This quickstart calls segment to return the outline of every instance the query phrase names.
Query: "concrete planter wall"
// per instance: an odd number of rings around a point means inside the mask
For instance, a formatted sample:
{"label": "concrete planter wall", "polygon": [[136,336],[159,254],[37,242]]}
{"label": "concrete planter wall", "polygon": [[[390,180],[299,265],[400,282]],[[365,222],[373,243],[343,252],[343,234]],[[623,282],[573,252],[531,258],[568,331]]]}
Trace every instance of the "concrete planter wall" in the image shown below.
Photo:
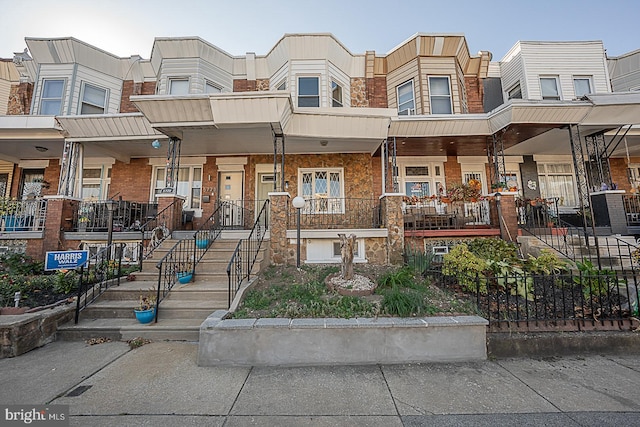
{"label": "concrete planter wall", "polygon": [[73,319],[75,312],[75,305],[66,305],[31,313],[27,313],[19,315],[10,315],[0,316],[0,358],[13,357],[23,354],[33,349],[54,341],[58,326]]}
{"label": "concrete planter wall", "polygon": [[288,366],[350,364],[388,364],[485,360],[486,356],[486,319],[476,316],[428,317],[423,318],[301,319],[272,318],[258,319],[223,319],[227,311],[216,311],[203,322],[200,331],[198,366]]}

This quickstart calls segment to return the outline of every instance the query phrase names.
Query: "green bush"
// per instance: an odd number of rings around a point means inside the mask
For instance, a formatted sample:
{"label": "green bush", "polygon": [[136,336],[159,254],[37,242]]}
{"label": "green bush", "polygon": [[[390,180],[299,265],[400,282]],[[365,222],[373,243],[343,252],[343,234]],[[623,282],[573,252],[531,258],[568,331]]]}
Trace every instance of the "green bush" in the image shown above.
{"label": "green bush", "polygon": [[378,284],[380,288],[407,287],[411,287],[415,280],[414,276],[413,271],[410,267],[403,267],[393,271],[388,272],[384,274],[378,278]]}
{"label": "green bush", "polygon": [[442,273],[446,275],[457,277],[459,283],[467,292],[476,292],[476,279],[478,279],[481,293],[487,293],[485,276],[485,272],[488,268],[487,260],[481,258],[469,250],[467,244],[461,243],[452,248],[449,253],[443,257],[443,262]]}
{"label": "green bush", "polygon": [[468,250],[483,260],[503,261],[514,264],[520,264],[521,262],[518,256],[517,246],[502,239],[496,238],[475,238],[468,243]]}

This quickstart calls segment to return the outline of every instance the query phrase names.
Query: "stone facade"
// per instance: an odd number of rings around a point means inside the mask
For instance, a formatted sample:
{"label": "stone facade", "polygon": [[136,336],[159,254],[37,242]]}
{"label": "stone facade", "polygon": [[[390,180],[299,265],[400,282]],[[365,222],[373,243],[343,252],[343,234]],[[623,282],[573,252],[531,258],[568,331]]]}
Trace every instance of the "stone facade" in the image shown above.
{"label": "stone facade", "polygon": [[289,209],[290,195],[286,193],[272,193],[270,196],[270,255],[272,264],[277,265],[287,264],[289,262],[290,254],[288,241],[286,235],[288,224],[288,218],[287,214]]}
{"label": "stone facade", "polygon": [[12,86],[11,85],[8,103],[7,115],[26,115],[30,114],[31,108],[31,103],[33,92],[33,83],[20,83]]}
{"label": "stone facade", "polygon": [[388,256],[388,251],[386,238],[365,238],[364,245],[365,243],[365,256],[368,263],[375,265],[383,265],[387,264]]}
{"label": "stone facade", "polygon": [[399,265],[403,263],[404,242],[404,219],[401,208],[403,195],[399,194],[389,194],[383,196],[381,200],[385,225],[388,230],[387,246],[388,250],[388,263],[395,265]]}
{"label": "stone facade", "polygon": [[362,78],[351,78],[350,88],[351,87],[350,93],[351,99],[351,107],[369,107],[369,101],[367,95],[367,91],[366,80]]}
{"label": "stone facade", "polygon": [[270,80],[268,79],[257,79],[256,82],[256,90],[259,91],[269,91],[270,89]]}

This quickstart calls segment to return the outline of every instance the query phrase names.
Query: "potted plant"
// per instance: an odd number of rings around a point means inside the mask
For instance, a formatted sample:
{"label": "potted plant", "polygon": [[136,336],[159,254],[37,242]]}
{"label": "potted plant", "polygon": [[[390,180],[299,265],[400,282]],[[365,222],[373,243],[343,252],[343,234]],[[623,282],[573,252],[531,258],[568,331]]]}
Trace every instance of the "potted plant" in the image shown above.
{"label": "potted plant", "polygon": [[186,262],[181,262],[178,266],[176,272],[176,276],[179,283],[184,284],[188,283],[192,280],[193,276],[193,269],[190,263]]}
{"label": "potted plant", "polygon": [[149,323],[153,320],[155,316],[156,304],[156,298],[151,291],[146,295],[140,295],[138,305],[134,310],[136,318],[140,323],[144,324]]}
{"label": "potted plant", "polygon": [[449,199],[453,202],[476,202],[482,198],[481,192],[482,190],[482,185],[480,181],[474,179],[470,179],[467,183],[461,184],[455,184],[447,190],[447,195]]}
{"label": "potted plant", "polygon": [[22,224],[20,218],[16,216],[19,206],[19,202],[16,197],[11,198],[7,197],[2,197],[4,198],[0,198],[0,214],[4,222],[5,231],[16,231],[22,229]]}

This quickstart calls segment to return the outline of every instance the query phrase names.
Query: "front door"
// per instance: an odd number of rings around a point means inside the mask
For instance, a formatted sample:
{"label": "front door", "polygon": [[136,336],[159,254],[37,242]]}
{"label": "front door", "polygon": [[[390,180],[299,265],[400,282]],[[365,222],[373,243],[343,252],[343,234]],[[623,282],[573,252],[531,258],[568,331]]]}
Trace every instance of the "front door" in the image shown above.
{"label": "front door", "polygon": [[[256,214],[256,219],[265,201],[269,198],[268,193],[274,191],[274,181],[279,178],[272,173],[274,172],[259,172],[257,177],[256,202],[255,206]],[[268,208],[266,213],[267,217],[267,225],[268,221],[269,210]]]}
{"label": "front door", "polygon": [[243,200],[243,184],[244,172],[240,171],[221,171],[218,178],[219,188],[218,194],[221,202],[226,202],[227,206],[221,210],[221,224],[226,227],[240,227],[244,223],[242,202]]}

